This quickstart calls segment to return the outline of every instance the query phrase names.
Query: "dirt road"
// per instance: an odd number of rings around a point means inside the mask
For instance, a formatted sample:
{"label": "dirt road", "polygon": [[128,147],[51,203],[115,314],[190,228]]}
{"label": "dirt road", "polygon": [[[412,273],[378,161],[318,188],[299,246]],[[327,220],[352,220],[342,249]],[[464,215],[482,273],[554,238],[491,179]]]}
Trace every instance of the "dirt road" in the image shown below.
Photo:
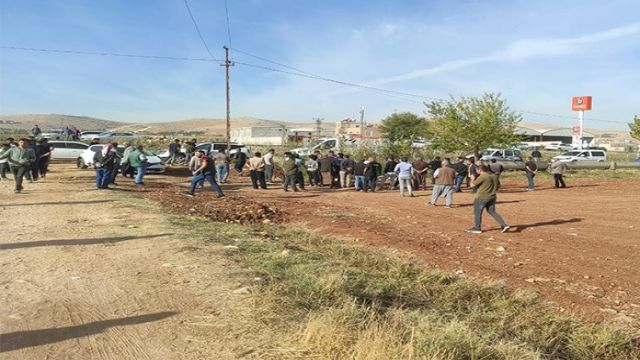
{"label": "dirt road", "polygon": [[237,321],[247,316],[241,306],[242,296],[233,294],[236,285],[224,273],[233,267],[201,242],[182,238],[168,222],[166,212],[126,191],[94,190],[91,171],[78,172],[69,165],[52,164],[53,172],[43,181],[25,185],[26,190],[20,195],[12,195],[12,181],[0,183],[0,318],[0,359],[168,359],[235,358],[247,350],[251,340],[241,342],[236,340],[242,330]]}

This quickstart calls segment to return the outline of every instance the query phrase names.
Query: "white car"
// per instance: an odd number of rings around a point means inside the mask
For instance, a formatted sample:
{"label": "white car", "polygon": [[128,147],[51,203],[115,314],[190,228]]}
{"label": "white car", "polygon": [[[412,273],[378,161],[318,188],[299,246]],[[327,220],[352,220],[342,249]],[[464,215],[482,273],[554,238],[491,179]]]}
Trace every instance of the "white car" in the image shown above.
{"label": "white car", "polygon": [[[77,159],[77,167],[83,169],[88,167],[93,166],[93,158],[96,152],[101,151],[104,145],[100,144],[95,144],[86,149]],[[164,163],[158,156],[151,152],[145,150],[145,154],[147,155],[148,159],[148,165],[146,169],[146,173],[164,173],[166,169]],[[121,155],[124,151],[124,146],[118,146],[117,150]]]}
{"label": "white car", "polygon": [[607,160],[607,153],[602,150],[595,150],[586,149],[582,150],[574,150],[566,152],[560,155],[553,158],[563,162],[591,161],[603,162]]}
{"label": "white car", "polygon": [[85,140],[89,141],[94,139],[95,138],[100,138],[99,135],[105,132],[103,131],[82,131],[79,136],[80,140]]}
{"label": "white car", "polygon": [[73,141],[51,140],[47,142],[54,148],[51,155],[51,160],[73,160],[77,158],[90,146],[84,143]]}
{"label": "white car", "polygon": [[557,143],[553,143],[548,145],[543,149],[550,151],[569,151],[573,150],[573,146],[571,144]]}
{"label": "white car", "polygon": [[122,141],[135,141],[140,139],[140,135],[132,132],[116,132],[106,131],[108,132],[103,132],[93,137],[99,139],[99,141],[104,143],[113,141],[117,140]]}

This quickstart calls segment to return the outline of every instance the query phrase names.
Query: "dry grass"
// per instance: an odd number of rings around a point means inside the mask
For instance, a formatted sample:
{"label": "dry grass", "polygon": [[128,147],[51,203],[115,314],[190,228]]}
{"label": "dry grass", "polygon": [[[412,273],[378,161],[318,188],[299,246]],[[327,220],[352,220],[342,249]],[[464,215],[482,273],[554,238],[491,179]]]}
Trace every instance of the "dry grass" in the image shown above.
{"label": "dry grass", "polygon": [[289,359],[627,359],[640,358],[640,344],[631,332],[562,315],[544,305],[534,297],[511,294],[499,285],[488,284],[425,268],[419,264],[395,257],[381,250],[370,250],[348,246],[340,241],[281,226],[244,226],[214,223],[203,223],[200,219],[180,217],[174,223],[191,236],[208,233],[207,242],[220,245],[235,245],[239,248],[223,253],[242,265],[247,271],[234,275],[252,287],[251,309],[262,331],[271,330],[272,342],[255,351],[260,358]]}

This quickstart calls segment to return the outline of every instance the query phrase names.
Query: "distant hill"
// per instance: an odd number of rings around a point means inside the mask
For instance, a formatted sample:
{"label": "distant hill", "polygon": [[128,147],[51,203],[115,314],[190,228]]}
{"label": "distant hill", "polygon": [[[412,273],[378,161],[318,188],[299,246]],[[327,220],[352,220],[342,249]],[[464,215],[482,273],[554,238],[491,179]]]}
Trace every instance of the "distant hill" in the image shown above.
{"label": "distant hill", "polygon": [[20,115],[0,115],[0,128],[11,129],[20,129],[29,130],[37,124],[43,130],[61,129],[67,126],[75,126],[79,129],[84,130],[105,130],[126,125],[126,123],[83,116],[77,116],[54,114],[22,114]]}

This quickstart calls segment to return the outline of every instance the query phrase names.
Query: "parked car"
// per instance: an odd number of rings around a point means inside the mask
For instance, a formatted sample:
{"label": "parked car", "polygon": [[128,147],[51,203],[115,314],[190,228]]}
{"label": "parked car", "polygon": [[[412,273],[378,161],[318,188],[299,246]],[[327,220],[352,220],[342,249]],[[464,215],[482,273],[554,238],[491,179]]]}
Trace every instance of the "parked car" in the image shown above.
{"label": "parked car", "polygon": [[[201,143],[196,145],[196,150],[204,150],[205,155],[214,154],[223,151],[225,151],[227,146],[226,142],[213,142],[211,143]],[[232,156],[236,154],[238,150],[243,151],[249,158],[252,154],[251,150],[243,144],[235,143],[231,143],[231,152],[230,152]],[[180,153],[177,156],[176,161],[179,163],[184,161],[186,157],[186,151],[183,146]],[[170,156],[168,150],[165,150],[157,154],[163,161],[167,161]]]}
{"label": "parked car", "polygon": [[309,143],[306,147],[297,148],[290,150],[292,153],[296,153],[301,156],[306,156],[311,154],[317,150],[324,152],[331,150],[337,152],[341,151],[339,138],[322,138],[313,141]]}
{"label": "parked car", "polygon": [[522,161],[522,153],[519,149],[510,148],[506,149],[487,149],[482,151],[480,161],[489,161],[493,159],[500,161]]}
{"label": "parked car", "polygon": [[[88,167],[93,166],[93,158],[96,152],[101,151],[104,145],[100,144],[95,144],[87,148],[77,159],[77,167],[84,169]],[[145,154],[147,155],[148,159],[147,173],[164,173],[166,169],[164,163],[157,155],[150,151],[145,150]],[[118,146],[117,150],[120,154],[124,153],[124,146]]]}
{"label": "parked car", "polygon": [[606,151],[600,150],[594,150],[587,149],[583,150],[574,150],[566,152],[560,155],[553,158],[559,160],[562,162],[593,161],[603,162],[607,160],[607,155]]}
{"label": "parked car", "polygon": [[66,136],[65,131],[62,129],[54,129],[52,130],[48,130],[43,132],[38,136],[42,138],[43,138],[59,140],[60,139],[64,139]]}
{"label": "parked car", "polygon": [[100,134],[102,134],[105,132],[103,131],[84,131],[80,133],[79,139],[89,141],[94,139],[95,138],[100,138]]}
{"label": "parked car", "polygon": [[124,141],[134,141],[139,139],[141,137],[137,134],[132,132],[116,132],[106,131],[108,132],[103,132],[94,137],[98,139],[101,143],[111,142],[115,140]]}
{"label": "parked car", "polygon": [[80,142],[73,141],[53,140],[47,141],[53,148],[51,156],[51,160],[73,160],[78,158],[90,145]]}
{"label": "parked car", "polygon": [[543,149],[550,151],[568,151],[573,150],[573,146],[571,144],[557,143],[551,143],[553,144],[549,144]]}

